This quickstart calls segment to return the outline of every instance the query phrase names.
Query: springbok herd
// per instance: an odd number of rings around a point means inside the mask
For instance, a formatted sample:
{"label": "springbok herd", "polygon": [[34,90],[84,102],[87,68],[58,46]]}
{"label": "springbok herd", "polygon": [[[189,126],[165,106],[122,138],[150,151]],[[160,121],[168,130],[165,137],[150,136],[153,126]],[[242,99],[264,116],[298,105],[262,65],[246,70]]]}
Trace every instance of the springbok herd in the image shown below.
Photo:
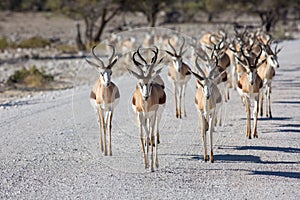
{"label": "springbok herd", "polygon": [[[246,131],[247,138],[258,138],[257,127],[258,112],[263,116],[263,100],[266,99],[266,117],[272,118],[270,97],[272,80],[275,75],[275,71],[279,66],[277,56],[279,52],[270,35],[261,31],[252,31],[245,29],[241,31],[236,31],[230,35],[224,30],[202,34],[199,40],[194,39],[190,42],[186,42],[186,38],[178,35],[166,36],[146,35],[142,44],[137,44],[136,40],[132,38],[122,43],[122,47],[135,50],[127,56],[127,71],[138,80],[132,99],[132,108],[136,114],[145,168],[154,171],[154,166],[158,168],[158,146],[160,142],[159,135],[159,125],[166,101],[165,86],[160,74],[164,68],[168,67],[168,76],[174,87],[175,112],[178,119],[186,116],[185,101],[185,92],[187,84],[193,75],[196,79],[197,90],[195,96],[195,102],[200,118],[200,124],[204,146],[204,160],[214,162],[213,147],[213,136],[214,126],[222,124],[222,108],[225,102],[229,101],[229,88],[237,90],[246,109],[247,114]],[[107,45],[106,51],[111,52],[107,65],[95,52],[95,46],[91,50],[93,60],[85,59],[88,63],[99,71],[99,77],[91,91],[90,101],[97,114],[100,128],[100,148],[104,155],[112,155],[111,138],[112,121],[114,110],[120,98],[118,87],[111,80],[112,68],[118,61],[115,45],[116,40]],[[192,51],[189,62],[183,60],[183,56],[190,47]],[[251,132],[251,101],[254,101],[253,112],[254,126]],[[210,151],[210,157],[207,153],[206,136],[207,131],[209,133]],[[159,49],[156,44],[165,46]],[[147,49],[142,46],[153,46]],[[171,62],[165,62],[166,58]]]}

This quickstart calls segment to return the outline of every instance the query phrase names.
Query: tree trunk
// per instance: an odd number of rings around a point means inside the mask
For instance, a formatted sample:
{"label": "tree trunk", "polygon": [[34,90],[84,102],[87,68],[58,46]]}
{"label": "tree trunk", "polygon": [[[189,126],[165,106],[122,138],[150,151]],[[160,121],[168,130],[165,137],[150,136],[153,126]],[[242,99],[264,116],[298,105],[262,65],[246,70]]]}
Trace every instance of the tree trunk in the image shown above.
{"label": "tree trunk", "polygon": [[112,20],[117,14],[120,10],[120,7],[116,8],[108,17],[108,11],[105,7],[103,10],[101,18],[101,23],[99,28],[96,34],[93,39],[94,42],[99,42],[101,39],[101,37],[104,31],[104,29],[108,22]]}

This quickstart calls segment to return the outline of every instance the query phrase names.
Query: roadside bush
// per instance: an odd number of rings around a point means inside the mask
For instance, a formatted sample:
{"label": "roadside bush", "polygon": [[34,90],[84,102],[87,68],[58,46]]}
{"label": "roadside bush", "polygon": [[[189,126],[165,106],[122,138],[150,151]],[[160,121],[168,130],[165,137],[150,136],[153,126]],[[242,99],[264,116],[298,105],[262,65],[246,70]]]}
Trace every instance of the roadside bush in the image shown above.
{"label": "roadside bush", "polygon": [[29,39],[23,40],[17,45],[17,47],[24,48],[43,48],[51,44],[51,42],[50,41],[39,36],[35,36],[30,38]]}
{"label": "roadside bush", "polygon": [[69,45],[65,44],[63,44],[55,46],[56,49],[62,51],[63,53],[67,53],[71,54],[73,53],[77,53],[78,50],[77,50],[76,46]]}
{"label": "roadside bush", "polygon": [[0,37],[0,50],[4,50],[4,49],[8,48],[9,44],[6,37],[2,37],[1,39]]}
{"label": "roadside bush", "polygon": [[38,70],[36,67],[37,66],[33,66],[29,69],[23,68],[21,70],[17,70],[9,77],[7,81],[7,85],[11,86],[20,87],[31,89],[36,89],[47,88],[47,84],[53,81],[54,80],[54,76],[47,74],[43,71]]}

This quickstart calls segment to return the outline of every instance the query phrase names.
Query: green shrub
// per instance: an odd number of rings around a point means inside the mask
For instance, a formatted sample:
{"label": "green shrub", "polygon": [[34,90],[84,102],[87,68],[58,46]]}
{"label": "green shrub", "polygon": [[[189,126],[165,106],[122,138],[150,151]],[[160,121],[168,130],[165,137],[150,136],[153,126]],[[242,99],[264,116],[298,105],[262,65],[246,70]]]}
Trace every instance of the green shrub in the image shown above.
{"label": "green shrub", "polygon": [[0,39],[0,50],[2,50],[6,49],[9,45],[9,44],[6,37],[5,36],[1,38]]}
{"label": "green shrub", "polygon": [[51,44],[51,42],[50,41],[39,36],[35,36],[28,39],[24,40],[22,40],[17,46],[17,47],[24,48],[42,48],[47,46]]}
{"label": "green shrub", "polygon": [[47,84],[53,81],[54,79],[55,78],[51,75],[47,74],[43,71],[38,70],[36,67],[37,66],[33,66],[29,69],[23,68],[20,70],[16,70],[13,75],[12,75],[8,78],[7,83],[9,86],[13,86],[22,85],[22,87],[36,89],[41,88],[45,88]]}
{"label": "green shrub", "polygon": [[55,48],[63,52],[64,53],[68,53],[72,54],[73,53],[77,53],[77,47],[73,45],[61,44],[62,45],[57,45]]}

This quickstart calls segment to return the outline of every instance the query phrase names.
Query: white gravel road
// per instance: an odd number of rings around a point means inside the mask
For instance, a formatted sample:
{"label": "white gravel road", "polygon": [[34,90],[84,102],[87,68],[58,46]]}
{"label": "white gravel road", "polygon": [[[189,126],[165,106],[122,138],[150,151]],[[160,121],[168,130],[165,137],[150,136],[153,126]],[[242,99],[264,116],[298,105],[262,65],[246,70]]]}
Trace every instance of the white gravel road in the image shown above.
{"label": "white gravel road", "polygon": [[[282,42],[283,49],[279,56],[280,67],[273,83],[272,99],[273,105],[273,119],[260,118],[258,122],[259,139],[245,139],[246,115],[240,99],[236,91],[232,91],[232,98],[226,105],[226,124],[222,127],[218,127],[214,135],[214,143],[215,163],[204,163],[203,158],[203,148],[199,127],[199,118],[194,105],[195,83],[192,79],[187,92],[188,117],[181,120],[175,118],[171,85],[165,78],[167,87],[167,104],[161,126],[161,143],[159,147],[159,156],[160,168],[153,173],[145,171],[142,161],[141,149],[138,137],[138,130],[130,104],[130,98],[135,87],[135,80],[127,76],[117,79],[121,94],[121,100],[116,110],[113,121],[113,157],[103,157],[99,151],[99,137],[95,114],[89,104],[90,84],[62,91],[47,92],[42,95],[0,105],[0,199],[262,199],[266,200],[281,199],[300,199],[300,40]],[[92,70],[83,65],[79,74],[90,73],[96,74]]]}

